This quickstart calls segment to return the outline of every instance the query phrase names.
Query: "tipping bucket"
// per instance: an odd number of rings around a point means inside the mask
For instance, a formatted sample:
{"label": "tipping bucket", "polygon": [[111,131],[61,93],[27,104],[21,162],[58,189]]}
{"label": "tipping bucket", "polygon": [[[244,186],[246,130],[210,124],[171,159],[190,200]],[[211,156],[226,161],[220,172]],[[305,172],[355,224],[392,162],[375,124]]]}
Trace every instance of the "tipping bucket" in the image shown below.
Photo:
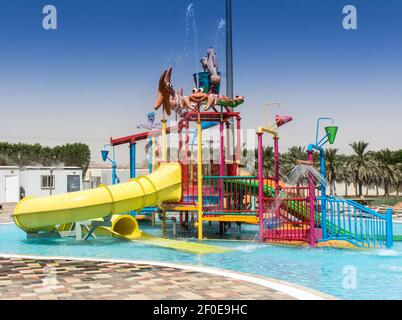
{"label": "tipping bucket", "polygon": [[329,127],[325,127],[325,131],[326,131],[329,143],[332,144],[335,142],[336,136],[338,131],[338,127],[334,126],[327,126]]}
{"label": "tipping bucket", "polygon": [[[204,91],[204,93],[208,93],[209,92],[211,88],[211,84],[209,72],[199,72],[201,73],[197,73],[193,74],[195,86],[198,88],[202,88]],[[216,86],[214,92],[215,94],[219,94],[220,90],[220,86]],[[218,75],[221,76],[221,73],[219,72],[218,71]]]}
{"label": "tipping bucket", "polygon": [[276,121],[277,126],[278,128],[282,126],[287,123],[291,122],[294,119],[290,116],[286,116],[276,115],[275,119]]}
{"label": "tipping bucket", "polygon": [[107,159],[109,154],[109,152],[110,151],[104,150],[101,151],[102,159],[105,163]]}

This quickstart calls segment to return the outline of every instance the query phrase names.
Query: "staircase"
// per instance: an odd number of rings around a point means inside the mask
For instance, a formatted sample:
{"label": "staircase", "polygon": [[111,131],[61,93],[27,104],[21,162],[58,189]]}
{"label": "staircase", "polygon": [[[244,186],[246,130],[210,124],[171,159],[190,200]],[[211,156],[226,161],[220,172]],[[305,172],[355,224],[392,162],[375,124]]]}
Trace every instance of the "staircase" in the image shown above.
{"label": "staircase", "polygon": [[13,221],[12,217],[11,216],[13,213],[16,206],[16,203],[1,203],[0,206],[0,223],[8,223]]}
{"label": "staircase", "polygon": [[[323,240],[344,240],[361,247],[392,247],[392,212],[382,214],[351,200],[340,199],[336,197],[326,197],[324,198],[317,198],[317,203],[320,207],[316,211],[321,213],[320,218],[320,224],[323,230]],[[321,214],[326,207],[326,215]]]}

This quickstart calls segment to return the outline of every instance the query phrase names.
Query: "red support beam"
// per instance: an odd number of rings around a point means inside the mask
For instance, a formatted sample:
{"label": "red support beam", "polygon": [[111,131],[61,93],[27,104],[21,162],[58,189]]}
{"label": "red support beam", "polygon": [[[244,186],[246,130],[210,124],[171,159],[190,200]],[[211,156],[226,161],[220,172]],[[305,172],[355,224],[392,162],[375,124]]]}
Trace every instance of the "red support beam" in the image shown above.
{"label": "red support beam", "polygon": [[[154,131],[149,131],[136,134],[124,137],[114,139],[110,137],[110,143],[112,146],[116,146],[126,144],[131,144],[135,143],[139,141],[146,140],[154,136],[159,136],[162,134],[162,130],[152,130]],[[169,127],[166,129],[166,133],[169,134],[173,131],[178,130],[183,126],[180,122],[177,126]]]}

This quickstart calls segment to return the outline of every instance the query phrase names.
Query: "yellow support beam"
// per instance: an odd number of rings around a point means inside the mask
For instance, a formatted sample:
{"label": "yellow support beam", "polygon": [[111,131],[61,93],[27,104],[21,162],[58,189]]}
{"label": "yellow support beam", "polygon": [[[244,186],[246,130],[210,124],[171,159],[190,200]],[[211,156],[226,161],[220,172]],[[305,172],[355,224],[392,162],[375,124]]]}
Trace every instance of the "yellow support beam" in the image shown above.
{"label": "yellow support beam", "polygon": [[259,218],[255,216],[250,216],[230,215],[217,215],[215,216],[205,216],[203,217],[204,221],[221,222],[238,222],[250,224],[258,224],[259,222]]}
{"label": "yellow support beam", "polygon": [[200,118],[198,118],[197,123],[197,136],[198,140],[197,144],[198,154],[198,176],[197,174],[198,180],[198,239],[201,240],[203,239],[203,214],[202,210],[203,206],[203,183],[202,160],[202,127]]}
{"label": "yellow support beam", "polygon": [[259,127],[257,131],[257,133],[267,133],[274,136],[276,138],[278,138],[278,132],[276,130],[272,130],[268,128]]}
{"label": "yellow support beam", "polygon": [[170,211],[179,211],[184,212],[188,211],[197,212],[198,210],[198,206],[190,205],[171,204],[163,204],[162,206],[163,210]]}
{"label": "yellow support beam", "polygon": [[167,161],[167,142],[166,125],[167,121],[168,120],[164,119],[160,122],[162,122],[162,161]]}

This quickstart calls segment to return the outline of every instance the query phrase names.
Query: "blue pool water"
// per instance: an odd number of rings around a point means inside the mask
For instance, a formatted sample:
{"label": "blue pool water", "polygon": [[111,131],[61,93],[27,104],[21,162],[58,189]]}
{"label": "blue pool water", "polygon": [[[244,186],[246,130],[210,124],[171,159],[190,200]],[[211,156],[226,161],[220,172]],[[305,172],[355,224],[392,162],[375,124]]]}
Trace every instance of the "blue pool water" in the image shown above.
{"label": "blue pool water", "polygon": [[[214,241],[209,243],[234,248],[233,252],[217,255],[198,256],[132,242],[126,242],[114,239],[99,239],[95,241],[79,242],[69,239],[27,240],[25,234],[13,225],[0,225],[0,253],[38,255],[126,259],[160,261],[214,267],[261,275],[295,283],[308,287],[313,288],[337,297],[347,299],[402,299],[402,243],[395,243],[394,249],[388,250],[384,249],[363,251],[328,249],[304,248],[295,248],[245,242],[236,242]],[[353,266],[356,270],[357,279],[356,288],[345,289],[343,271],[346,266]],[[402,224],[395,226],[395,234],[402,234]],[[147,229],[147,231],[157,234],[160,229]]]}

